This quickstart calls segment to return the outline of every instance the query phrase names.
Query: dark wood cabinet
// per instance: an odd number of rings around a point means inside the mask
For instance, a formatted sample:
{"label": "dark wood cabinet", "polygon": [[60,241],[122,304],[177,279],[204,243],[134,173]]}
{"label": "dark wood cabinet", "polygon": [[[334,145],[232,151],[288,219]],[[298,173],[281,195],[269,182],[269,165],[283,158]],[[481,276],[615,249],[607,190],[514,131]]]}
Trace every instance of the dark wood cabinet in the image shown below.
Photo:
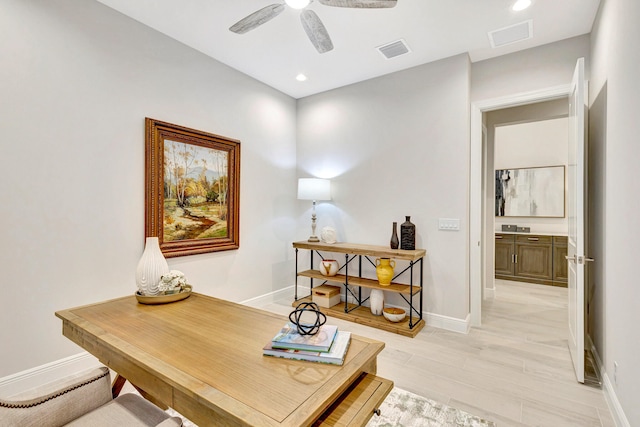
{"label": "dark wood cabinet", "polygon": [[556,236],[495,233],[495,278],[566,287],[566,261],[564,257],[566,253],[566,237]]}
{"label": "dark wood cabinet", "polygon": [[495,275],[504,275],[513,276],[515,264],[514,265],[515,251],[515,236],[506,234],[508,235],[495,235]]}
{"label": "dark wood cabinet", "polygon": [[564,282],[566,286],[568,279],[568,264],[566,260],[567,250],[567,237],[557,236],[553,236],[553,280],[557,282]]}
{"label": "dark wood cabinet", "polygon": [[544,281],[552,280],[552,236],[521,236],[517,235],[516,241],[515,275],[519,277]]}

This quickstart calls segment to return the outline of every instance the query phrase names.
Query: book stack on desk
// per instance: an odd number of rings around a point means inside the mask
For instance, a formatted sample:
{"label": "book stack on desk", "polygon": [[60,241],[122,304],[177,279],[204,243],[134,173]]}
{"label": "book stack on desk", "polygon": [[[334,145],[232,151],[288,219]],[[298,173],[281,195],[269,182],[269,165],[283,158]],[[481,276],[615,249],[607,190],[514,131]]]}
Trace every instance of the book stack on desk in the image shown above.
{"label": "book stack on desk", "polygon": [[287,323],[263,349],[263,355],[292,359],[342,365],[350,343],[351,337],[351,332],[337,331],[337,326],[331,325],[325,325],[321,326],[319,332],[314,335],[302,335],[298,333],[295,325],[291,323]]}

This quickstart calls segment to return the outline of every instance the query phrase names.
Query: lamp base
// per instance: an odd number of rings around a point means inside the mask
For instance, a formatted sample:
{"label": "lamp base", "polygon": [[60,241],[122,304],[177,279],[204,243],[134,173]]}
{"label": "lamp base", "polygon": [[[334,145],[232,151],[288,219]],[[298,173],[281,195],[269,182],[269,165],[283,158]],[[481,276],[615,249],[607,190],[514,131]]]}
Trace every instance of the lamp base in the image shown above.
{"label": "lamp base", "polygon": [[308,242],[318,242],[320,241],[318,237],[314,235],[309,237]]}

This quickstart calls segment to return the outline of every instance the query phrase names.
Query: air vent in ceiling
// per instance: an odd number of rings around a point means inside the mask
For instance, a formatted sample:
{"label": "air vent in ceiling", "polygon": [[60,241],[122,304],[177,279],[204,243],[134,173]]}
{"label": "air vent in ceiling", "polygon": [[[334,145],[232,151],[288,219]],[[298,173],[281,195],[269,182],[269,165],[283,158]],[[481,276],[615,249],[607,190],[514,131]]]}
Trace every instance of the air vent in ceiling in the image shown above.
{"label": "air vent in ceiling", "polygon": [[496,30],[488,33],[489,38],[492,48],[496,48],[529,39],[533,37],[533,20],[528,20],[523,22]]}
{"label": "air vent in ceiling", "polygon": [[380,46],[376,48],[386,59],[390,59],[395,57],[409,53],[410,51],[409,47],[403,39],[402,39]]}

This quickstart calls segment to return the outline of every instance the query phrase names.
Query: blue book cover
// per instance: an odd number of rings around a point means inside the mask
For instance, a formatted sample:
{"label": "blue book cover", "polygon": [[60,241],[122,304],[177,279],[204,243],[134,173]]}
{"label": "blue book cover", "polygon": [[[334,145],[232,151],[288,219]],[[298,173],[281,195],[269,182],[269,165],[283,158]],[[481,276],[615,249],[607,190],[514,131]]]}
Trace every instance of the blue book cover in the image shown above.
{"label": "blue book cover", "polygon": [[328,352],[333,342],[337,332],[337,326],[333,325],[325,325],[321,326],[319,332],[314,335],[302,335],[298,333],[296,325],[292,323],[288,322],[272,340],[272,348],[279,348],[325,352]]}

